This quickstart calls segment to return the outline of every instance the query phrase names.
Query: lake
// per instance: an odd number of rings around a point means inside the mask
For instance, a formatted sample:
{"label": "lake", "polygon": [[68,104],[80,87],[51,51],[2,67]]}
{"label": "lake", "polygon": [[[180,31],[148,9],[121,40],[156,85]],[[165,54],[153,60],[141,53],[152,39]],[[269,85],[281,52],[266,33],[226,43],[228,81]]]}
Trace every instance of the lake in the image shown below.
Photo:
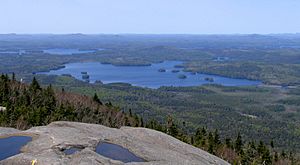
{"label": "lake", "polygon": [[259,81],[255,81],[243,79],[236,79],[213,75],[203,74],[198,74],[187,72],[182,71],[183,68],[176,68],[175,66],[183,63],[179,61],[164,61],[166,62],[152,64],[151,66],[116,66],[109,64],[102,64],[98,62],[74,63],[66,64],[64,68],[57,70],[51,70],[50,72],[38,73],[41,74],[56,75],[69,74],[76,78],[76,79],[83,80],[82,72],[86,72],[89,82],[93,83],[97,80],[101,80],[104,84],[111,83],[122,82],[131,84],[135,86],[145,87],[152,88],[158,88],[162,86],[197,86],[205,84],[213,84],[211,83],[220,84],[226,86],[249,86],[258,85],[262,83]]}
{"label": "lake", "polygon": [[13,136],[5,138],[0,138],[0,161],[12,156],[13,156],[20,153],[20,149],[25,145],[32,140],[32,137],[24,136]]}

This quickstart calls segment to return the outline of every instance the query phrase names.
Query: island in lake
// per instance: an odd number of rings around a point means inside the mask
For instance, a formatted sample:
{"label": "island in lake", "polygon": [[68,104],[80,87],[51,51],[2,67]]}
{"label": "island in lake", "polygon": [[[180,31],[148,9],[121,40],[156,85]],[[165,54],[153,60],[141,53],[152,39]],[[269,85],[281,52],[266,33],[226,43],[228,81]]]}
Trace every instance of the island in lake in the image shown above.
{"label": "island in lake", "polygon": [[206,76],[205,81],[214,82],[214,79],[211,77],[207,77]]}
{"label": "island in lake", "polygon": [[160,72],[166,72],[166,69],[162,68],[161,68],[157,71]]}
{"label": "island in lake", "polygon": [[180,72],[180,70],[172,70],[172,73],[176,73]]}
{"label": "island in lake", "polygon": [[84,81],[89,82],[90,81],[90,77],[87,72],[81,72],[82,78]]}
{"label": "island in lake", "polygon": [[186,79],[187,77],[187,76],[183,74],[179,74],[178,77],[180,79]]}

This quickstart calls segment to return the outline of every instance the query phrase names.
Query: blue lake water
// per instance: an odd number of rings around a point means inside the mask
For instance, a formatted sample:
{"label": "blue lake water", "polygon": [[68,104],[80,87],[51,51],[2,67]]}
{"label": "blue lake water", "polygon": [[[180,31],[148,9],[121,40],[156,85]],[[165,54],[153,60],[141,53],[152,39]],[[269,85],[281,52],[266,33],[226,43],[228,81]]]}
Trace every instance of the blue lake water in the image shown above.
{"label": "blue lake water", "polygon": [[12,137],[2,138],[0,140],[0,160],[3,160],[7,158],[15,155],[20,153],[20,149],[25,145],[32,140],[32,137],[22,136],[10,136]]}
{"label": "blue lake water", "polygon": [[[102,64],[98,62],[78,63],[74,63],[66,64],[64,68],[57,70],[52,70],[49,72],[43,73],[39,73],[41,74],[56,75],[69,74],[78,79],[83,81],[81,72],[88,72],[90,82],[93,83],[97,80],[99,80],[106,84],[119,82],[128,83],[137,86],[153,88],[158,88],[162,86],[197,86],[210,83],[221,84],[225,86],[249,86],[258,85],[262,83],[259,81],[255,81],[243,79],[237,79],[205,74],[194,74],[187,72],[182,71],[183,68],[176,68],[173,66],[183,64],[179,61],[166,61],[162,63],[153,64],[150,66],[116,66],[109,64]],[[213,82],[205,80],[207,78],[212,78]],[[183,75],[187,77],[184,79],[178,78]],[[164,72],[159,72],[160,68],[166,71]]]}
{"label": "blue lake water", "polygon": [[112,159],[121,161],[125,163],[132,162],[146,162],[143,159],[138,157],[132,153],[127,149],[115,144],[107,143],[100,143],[96,148],[96,152],[99,154],[109,158]]}

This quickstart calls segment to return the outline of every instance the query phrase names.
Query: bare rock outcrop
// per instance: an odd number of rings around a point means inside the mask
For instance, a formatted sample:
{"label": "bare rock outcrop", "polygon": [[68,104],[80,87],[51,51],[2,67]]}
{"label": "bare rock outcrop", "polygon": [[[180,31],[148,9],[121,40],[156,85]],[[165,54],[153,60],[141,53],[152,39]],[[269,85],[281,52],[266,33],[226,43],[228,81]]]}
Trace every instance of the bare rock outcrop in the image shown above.
{"label": "bare rock outcrop", "polygon": [[[182,142],[168,135],[151,129],[141,128],[123,127],[119,129],[111,128],[100,125],[70,122],[54,122],[47,126],[35,127],[25,131],[10,130],[6,129],[5,135],[11,133],[11,135],[28,135],[33,136],[33,140],[22,148],[22,153],[1,161],[0,164],[29,164],[33,160],[37,159],[37,165],[44,165],[54,164],[52,165],[69,164],[71,165],[76,164],[88,165],[93,164],[97,165],[108,164],[118,165],[126,163],[119,161],[110,159],[96,153],[95,149],[97,145],[102,142],[106,142],[119,145],[127,149],[139,157],[145,160],[145,162],[130,162],[125,164],[138,165],[136,164],[155,165],[169,165],[210,165],[214,164],[219,165],[225,165],[230,164],[225,161],[202,150]],[[67,155],[62,151],[71,147],[77,147],[82,148],[82,150],[71,155]],[[0,132],[5,129],[0,127]]]}

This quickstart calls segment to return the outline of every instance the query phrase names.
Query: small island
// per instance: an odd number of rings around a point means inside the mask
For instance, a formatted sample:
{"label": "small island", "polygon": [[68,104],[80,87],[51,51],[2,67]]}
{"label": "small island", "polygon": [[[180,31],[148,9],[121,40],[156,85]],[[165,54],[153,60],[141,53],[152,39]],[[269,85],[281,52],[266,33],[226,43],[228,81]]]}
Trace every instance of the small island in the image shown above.
{"label": "small island", "polygon": [[95,84],[101,84],[102,86],[103,82],[101,80],[97,80],[96,79]]}
{"label": "small island", "polygon": [[161,68],[157,71],[160,72],[166,72],[166,69],[162,68]]}
{"label": "small island", "polygon": [[205,81],[214,82],[214,79],[210,77],[206,77],[205,80]]}
{"label": "small island", "polygon": [[68,77],[72,77],[72,75],[70,74],[63,74],[60,76]]}
{"label": "small island", "polygon": [[89,79],[90,77],[87,72],[81,72],[82,75],[82,79],[86,81],[87,82],[89,82]]}
{"label": "small island", "polygon": [[83,76],[82,74],[82,79],[87,80],[89,80],[90,76],[86,74],[84,74]]}
{"label": "small island", "polygon": [[178,77],[180,79],[186,79],[187,77],[187,76],[183,74],[179,74]]}
{"label": "small island", "polygon": [[184,66],[182,65],[175,65],[174,68],[184,68]]}

